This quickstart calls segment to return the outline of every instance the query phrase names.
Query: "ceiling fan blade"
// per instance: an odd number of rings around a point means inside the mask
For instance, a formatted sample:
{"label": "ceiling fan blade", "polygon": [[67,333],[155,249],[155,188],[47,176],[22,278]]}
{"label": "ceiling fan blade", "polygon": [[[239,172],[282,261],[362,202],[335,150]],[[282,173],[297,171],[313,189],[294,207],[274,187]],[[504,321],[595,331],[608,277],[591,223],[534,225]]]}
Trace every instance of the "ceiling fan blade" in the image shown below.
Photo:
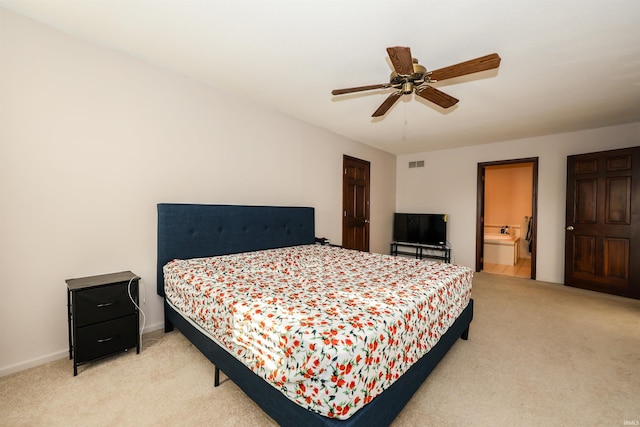
{"label": "ceiling fan blade", "polygon": [[488,55],[460,63],[439,69],[431,72],[430,79],[437,81],[453,78],[465,75],[496,68],[500,65],[501,58],[495,53]]}
{"label": "ceiling fan blade", "polygon": [[459,102],[459,100],[439,90],[427,85],[423,85],[418,87],[417,87],[415,91],[417,95],[438,105],[443,108],[449,108]]}
{"label": "ceiling fan blade", "polygon": [[402,95],[402,91],[396,91],[389,95],[387,98],[372,115],[372,117],[378,117],[383,115],[399,100]]}
{"label": "ceiling fan blade", "polygon": [[411,52],[409,47],[396,46],[387,48],[387,52],[396,72],[400,75],[409,75],[414,72],[413,65],[413,60],[411,56]]}
{"label": "ceiling fan blade", "polygon": [[332,95],[338,95],[352,93],[361,91],[365,91],[369,90],[387,88],[391,86],[391,85],[387,83],[388,84],[380,84],[357,87],[331,90]]}

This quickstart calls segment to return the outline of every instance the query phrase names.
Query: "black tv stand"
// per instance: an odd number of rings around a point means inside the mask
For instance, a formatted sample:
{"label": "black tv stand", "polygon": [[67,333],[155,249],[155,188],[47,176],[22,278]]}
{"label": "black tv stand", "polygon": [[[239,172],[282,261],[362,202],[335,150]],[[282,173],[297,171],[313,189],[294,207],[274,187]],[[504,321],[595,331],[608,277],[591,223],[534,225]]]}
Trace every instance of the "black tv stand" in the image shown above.
{"label": "black tv stand", "polygon": [[[395,241],[390,244],[390,254],[394,256],[403,255],[415,256],[418,259],[431,259],[440,260],[450,264],[451,260],[451,248],[444,245],[432,245],[415,243],[401,242],[395,242]],[[406,248],[410,248],[413,250],[400,250],[399,247]]]}

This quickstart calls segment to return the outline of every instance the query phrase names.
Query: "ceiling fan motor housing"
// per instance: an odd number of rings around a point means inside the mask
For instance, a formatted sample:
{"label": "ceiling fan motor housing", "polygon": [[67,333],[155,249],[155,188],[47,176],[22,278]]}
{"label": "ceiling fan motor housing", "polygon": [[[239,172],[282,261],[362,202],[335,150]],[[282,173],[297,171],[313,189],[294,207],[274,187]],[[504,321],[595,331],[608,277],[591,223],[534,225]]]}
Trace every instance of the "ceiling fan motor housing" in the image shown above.
{"label": "ceiling fan motor housing", "polygon": [[[390,82],[391,86],[398,89],[402,89],[404,94],[410,94],[413,86],[421,84],[425,82],[425,76],[427,76],[427,71],[425,67],[417,63],[417,59],[414,59],[413,68],[413,74],[403,75],[399,74],[395,71],[392,72],[390,76]],[[411,88],[405,87],[406,83],[411,83]]]}

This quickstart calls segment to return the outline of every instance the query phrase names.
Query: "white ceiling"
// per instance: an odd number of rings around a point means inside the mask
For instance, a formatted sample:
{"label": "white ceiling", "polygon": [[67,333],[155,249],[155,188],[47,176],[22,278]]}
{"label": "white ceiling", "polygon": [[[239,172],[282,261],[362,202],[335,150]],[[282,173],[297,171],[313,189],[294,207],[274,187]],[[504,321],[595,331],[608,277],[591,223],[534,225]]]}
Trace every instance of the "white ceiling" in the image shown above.
{"label": "white ceiling", "polygon": [[[444,1],[356,0],[242,1],[188,0],[0,0],[0,6],[21,13],[86,39],[179,72],[298,119],[395,154],[411,153],[487,143],[640,121],[640,0],[456,0]],[[379,90],[332,97],[331,89],[386,83],[392,70],[385,48],[407,45],[421,64],[432,70],[495,52],[502,56],[501,68],[437,83],[433,86],[461,100],[455,107],[445,110],[414,95],[404,96],[384,117],[373,119],[371,115],[392,90]]]}

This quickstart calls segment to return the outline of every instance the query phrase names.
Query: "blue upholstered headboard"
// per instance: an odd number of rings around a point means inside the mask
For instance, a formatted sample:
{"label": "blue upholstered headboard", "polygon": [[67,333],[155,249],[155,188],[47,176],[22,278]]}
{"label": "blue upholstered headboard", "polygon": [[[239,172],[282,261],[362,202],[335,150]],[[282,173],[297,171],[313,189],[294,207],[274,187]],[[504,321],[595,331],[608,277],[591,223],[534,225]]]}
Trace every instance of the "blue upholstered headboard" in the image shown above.
{"label": "blue upholstered headboard", "polygon": [[314,209],[310,207],[246,206],[226,205],[170,204],[162,203],[157,205],[158,212],[157,287],[158,294],[164,296],[164,281],[162,271],[163,265],[172,260],[213,256],[314,243],[315,234],[314,225]]}

